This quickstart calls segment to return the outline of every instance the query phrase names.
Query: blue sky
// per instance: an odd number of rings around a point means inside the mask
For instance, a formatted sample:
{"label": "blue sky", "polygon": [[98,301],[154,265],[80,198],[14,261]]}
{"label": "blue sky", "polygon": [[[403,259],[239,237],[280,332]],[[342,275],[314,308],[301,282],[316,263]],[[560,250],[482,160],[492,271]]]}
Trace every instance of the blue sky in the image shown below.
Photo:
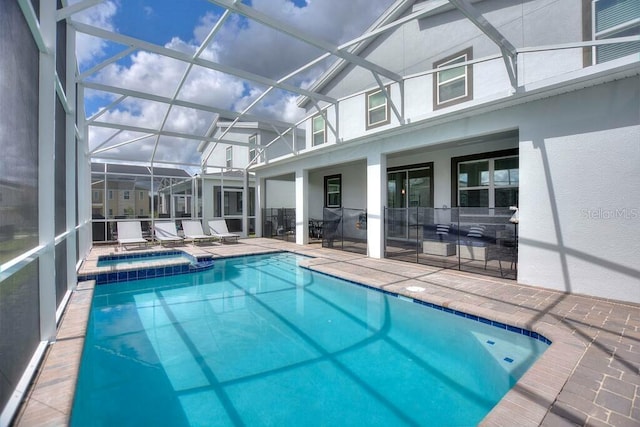
{"label": "blue sky", "polygon": [[[171,49],[191,54],[195,52],[225,10],[206,0],[106,0],[73,18],[79,21]],[[277,31],[233,13],[202,55],[205,59],[276,80],[321,54],[319,50]],[[359,36],[394,0],[251,0],[249,4],[257,10],[272,17],[332,43],[338,44]],[[138,50],[89,77],[89,81],[172,97],[186,69],[185,63],[147,52]],[[177,98],[234,111],[241,111],[266,89],[257,83],[194,66]],[[213,120],[211,113],[177,108],[168,109],[167,105],[129,97],[102,116],[107,120],[147,128],[156,128],[165,122],[164,128],[181,132],[205,132]],[[296,94],[275,90],[250,112],[254,114],[292,122],[299,120],[305,114],[296,105]],[[85,71],[123,50],[124,46],[79,33],[77,47],[80,71]],[[115,99],[114,95],[87,90],[85,94],[85,107],[89,117]],[[322,66],[297,75],[287,83],[308,86],[330,63],[325,61]],[[96,146],[113,134],[113,130],[91,127],[90,146]],[[141,135],[125,133],[112,141],[116,145],[120,139],[133,138]]]}
{"label": "blue sky", "polygon": [[116,27],[126,34],[162,45],[166,43],[173,37],[179,37],[184,40],[192,39],[194,24],[208,12],[214,11],[221,14],[221,9],[206,1],[198,0],[163,1],[155,0],[126,0],[126,13],[124,9],[114,16],[114,23]]}

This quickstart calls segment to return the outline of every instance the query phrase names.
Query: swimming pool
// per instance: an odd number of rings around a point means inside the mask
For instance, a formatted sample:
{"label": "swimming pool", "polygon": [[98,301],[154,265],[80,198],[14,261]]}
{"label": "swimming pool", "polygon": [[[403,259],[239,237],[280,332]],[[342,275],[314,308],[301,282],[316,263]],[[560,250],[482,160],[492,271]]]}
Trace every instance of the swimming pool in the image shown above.
{"label": "swimming pool", "polygon": [[440,425],[476,425],[548,346],[548,340],[526,331],[512,332],[503,324],[487,325],[488,319],[468,319],[461,313],[446,313],[442,307],[424,305],[297,267],[299,257],[286,253],[218,260],[210,271],[96,286],[71,419],[71,425]]}

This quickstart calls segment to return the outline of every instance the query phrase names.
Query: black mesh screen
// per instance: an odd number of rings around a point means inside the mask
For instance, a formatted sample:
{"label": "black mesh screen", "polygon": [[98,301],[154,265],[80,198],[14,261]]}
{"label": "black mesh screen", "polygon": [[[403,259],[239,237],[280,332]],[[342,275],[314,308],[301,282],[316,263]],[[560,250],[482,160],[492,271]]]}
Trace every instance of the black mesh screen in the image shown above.
{"label": "black mesh screen", "polygon": [[[0,1],[0,26],[3,34],[0,38],[0,75],[12,77],[0,79],[1,93],[0,106],[0,264],[9,261],[38,245],[38,107],[39,53],[17,1]],[[0,282],[0,410],[4,408],[33,355],[40,340],[38,261],[34,261]],[[34,1],[35,10],[39,10],[39,3]]]}
{"label": "black mesh screen", "polygon": [[67,198],[66,189],[66,149],[65,145],[66,135],[66,120],[65,111],[61,103],[57,98],[56,102],[55,139],[55,235],[63,233],[66,229],[66,202]]}
{"label": "black mesh screen", "polygon": [[38,262],[36,261],[16,273],[0,284],[0,410],[5,406],[33,355],[40,340],[39,295],[38,278]]}

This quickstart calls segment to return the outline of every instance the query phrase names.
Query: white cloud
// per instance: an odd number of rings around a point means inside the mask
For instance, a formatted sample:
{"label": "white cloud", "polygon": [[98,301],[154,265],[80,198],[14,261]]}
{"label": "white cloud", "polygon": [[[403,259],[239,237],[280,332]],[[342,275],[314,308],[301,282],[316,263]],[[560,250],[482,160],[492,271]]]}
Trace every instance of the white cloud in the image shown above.
{"label": "white cloud", "polygon": [[[269,77],[275,80],[280,79],[309,61],[325,53],[321,50],[274,29],[250,20],[232,14],[221,31],[216,36],[208,51],[214,51],[217,60],[226,65]],[[290,25],[321,40],[337,45],[354,38],[358,36],[391,4],[392,0],[338,0],[308,1],[306,7],[299,8],[290,0],[252,0],[252,6],[258,11]],[[316,67],[305,71],[286,82],[307,88],[332,61],[328,60]],[[198,43],[202,41],[220,17],[209,13],[201,21],[193,32]]]}
{"label": "white cloud", "polygon": [[[276,80],[324,52],[270,28],[233,15],[201,57]],[[314,36],[338,44],[357,36],[390,4],[391,0],[308,1],[306,7],[298,8],[289,0],[253,0],[253,8],[288,23]],[[167,97],[173,97],[187,67],[186,63],[152,53],[137,51],[126,61],[106,67],[93,79],[102,83]],[[242,111],[265,89],[260,85],[198,66],[193,66],[179,93],[179,99],[229,110]],[[168,106],[157,102],[129,98],[116,108],[101,116],[100,120],[148,128],[158,128],[163,122]],[[299,120],[305,114],[296,105],[297,95],[275,90],[250,111],[251,114],[292,122]],[[167,118],[164,129],[187,133],[204,134],[214,118],[211,113],[190,109],[174,107]],[[193,30],[194,39],[189,41],[174,37],[165,47],[193,55],[220,16],[209,13],[202,17]],[[110,0],[88,10],[82,19],[94,25],[113,30],[113,16],[118,12],[118,2]],[[137,160],[149,160],[140,157],[152,155],[154,137],[109,151],[109,155],[126,155]],[[104,54],[105,45],[85,36],[86,40],[78,44],[78,57],[80,61],[88,62]],[[288,83],[308,86],[323,69],[317,67],[298,76]],[[92,128],[90,132],[91,144],[93,148],[114,132],[110,129]],[[171,158],[175,161],[197,161],[197,151],[175,150]],[[181,139],[162,137],[161,144],[177,147],[186,146]],[[109,144],[115,144],[141,135],[130,132],[124,132]],[[169,156],[159,153],[159,157]]]}
{"label": "white cloud", "polygon": [[291,0],[252,0],[253,7],[257,10],[284,21],[305,32],[320,38],[337,44],[359,36],[365,28],[369,25],[391,4],[393,0],[335,0],[331,1],[325,0],[307,1],[307,6],[302,8],[296,7]]}
{"label": "white cloud", "polygon": [[[108,0],[74,15],[73,19],[77,21],[101,28],[114,31],[113,19],[118,11],[118,3],[112,0]],[[78,33],[76,39],[76,52],[79,63],[90,63],[94,60],[103,56],[107,45],[105,41],[82,33]]]}

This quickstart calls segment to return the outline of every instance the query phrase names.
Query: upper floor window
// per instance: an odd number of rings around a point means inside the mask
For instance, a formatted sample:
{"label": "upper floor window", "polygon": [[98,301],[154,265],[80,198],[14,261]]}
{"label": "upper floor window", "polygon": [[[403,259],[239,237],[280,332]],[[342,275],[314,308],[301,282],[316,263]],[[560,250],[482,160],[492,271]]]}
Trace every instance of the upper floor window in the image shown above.
{"label": "upper floor window", "polygon": [[93,191],[93,201],[97,202],[98,201],[100,200],[99,193],[98,191]]}
{"label": "upper floor window", "polygon": [[144,193],[145,192],[141,191],[139,193],[139,200],[144,200]]}
{"label": "upper floor window", "polygon": [[123,193],[123,197],[125,200],[129,200],[130,198],[130,192],[128,191],[124,191]]}
{"label": "upper floor window", "polygon": [[334,175],[330,176],[325,176],[325,207],[332,208],[341,207],[341,175]]}
{"label": "upper floor window", "polygon": [[113,200],[113,192],[114,191],[110,190],[108,192],[108,198],[109,200]]}
{"label": "upper floor window", "polygon": [[[599,40],[640,35],[640,1],[636,0],[594,0],[592,3],[592,36],[594,40]],[[626,43],[595,46],[593,51],[595,63],[601,63],[619,58],[635,53],[640,52],[640,41]]]}
{"label": "upper floor window", "polygon": [[320,114],[313,117],[312,122],[313,129],[312,132],[313,137],[312,144],[314,146],[326,143],[326,125],[325,118]]}
{"label": "upper floor window", "polygon": [[257,152],[257,151],[256,147],[258,143],[257,141],[258,137],[257,134],[255,134],[250,136],[248,141],[250,145],[249,148],[249,156],[248,160],[249,162],[253,161],[256,156]]}
{"label": "upper floor window", "polygon": [[[491,157],[480,156],[474,156],[476,159],[467,161],[458,158],[457,167],[458,207],[478,207],[497,208],[513,206],[518,204],[519,183],[519,156]],[[491,152],[486,156],[492,156]]]}
{"label": "upper floor window", "polygon": [[226,167],[230,168],[233,164],[233,148],[234,147],[230,146],[226,148]]}
{"label": "upper floor window", "polygon": [[[470,100],[473,98],[472,73],[472,65],[451,68],[435,73],[434,80],[434,109],[440,108],[451,105]],[[440,61],[434,63],[434,69],[453,66],[459,63],[463,63],[472,59],[472,49],[470,48],[462,52],[457,53]]]}
{"label": "upper floor window", "polygon": [[[390,122],[389,105],[387,97],[381,89],[366,93],[367,107],[367,124],[366,128],[368,129],[387,124]],[[386,88],[387,94],[389,91],[389,87]]]}

